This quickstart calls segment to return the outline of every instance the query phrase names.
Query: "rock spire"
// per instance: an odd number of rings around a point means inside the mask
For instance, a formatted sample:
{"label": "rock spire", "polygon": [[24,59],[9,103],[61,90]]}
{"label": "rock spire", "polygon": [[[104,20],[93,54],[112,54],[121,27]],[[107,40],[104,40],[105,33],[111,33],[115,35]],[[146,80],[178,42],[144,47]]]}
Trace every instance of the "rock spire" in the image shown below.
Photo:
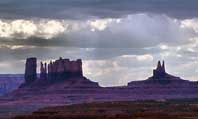
{"label": "rock spire", "polygon": [[40,71],[40,79],[42,80],[46,80],[47,78],[47,63],[45,63],[41,62]]}
{"label": "rock spire", "polygon": [[37,59],[34,57],[30,58],[29,57],[26,61],[25,72],[25,77],[24,75],[25,81],[25,83],[29,84],[30,83],[34,82],[37,78],[37,70],[36,72],[37,64]]}
{"label": "rock spire", "polygon": [[157,68],[153,70],[153,77],[159,79],[163,77],[167,74],[165,70],[165,64],[164,60],[161,66],[161,62],[159,60],[158,63]]}

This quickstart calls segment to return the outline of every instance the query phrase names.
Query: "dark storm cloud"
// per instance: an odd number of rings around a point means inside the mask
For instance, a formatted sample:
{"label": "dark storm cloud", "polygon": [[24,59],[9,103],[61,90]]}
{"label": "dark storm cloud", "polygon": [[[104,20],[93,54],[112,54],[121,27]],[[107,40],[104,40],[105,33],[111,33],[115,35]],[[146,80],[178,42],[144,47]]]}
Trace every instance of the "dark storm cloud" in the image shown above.
{"label": "dark storm cloud", "polygon": [[135,13],[148,12],[152,13],[165,14],[173,17],[180,18],[187,18],[196,17],[198,16],[197,12],[198,8],[197,6],[198,2],[197,0],[7,0],[3,1],[0,1],[0,16],[3,18],[27,18],[31,17],[54,18],[60,18],[75,19],[91,17],[118,17],[129,14]]}

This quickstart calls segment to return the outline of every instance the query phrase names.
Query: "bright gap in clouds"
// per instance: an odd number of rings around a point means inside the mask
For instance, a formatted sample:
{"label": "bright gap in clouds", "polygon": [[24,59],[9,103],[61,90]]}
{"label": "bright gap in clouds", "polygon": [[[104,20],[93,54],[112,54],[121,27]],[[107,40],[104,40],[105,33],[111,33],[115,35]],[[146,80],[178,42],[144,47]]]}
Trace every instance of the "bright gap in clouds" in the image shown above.
{"label": "bright gap in clouds", "polygon": [[89,78],[95,81],[99,82],[100,85],[105,87],[112,86],[120,86],[127,85],[128,82],[136,80],[143,80],[147,77],[150,76],[151,72],[150,74],[152,68],[149,66],[153,66],[150,64],[153,64],[153,60],[151,55],[146,54],[144,55],[137,56],[135,55],[127,55],[119,56],[112,59],[98,60],[85,60],[83,61],[83,65],[84,75]]}
{"label": "bright gap in clouds", "polygon": [[66,28],[66,26],[64,26],[63,21],[59,20],[49,20],[45,19],[35,20],[28,20],[19,19],[15,20],[0,20],[0,37],[5,38],[14,38],[18,39],[23,38],[21,39],[26,39],[30,37],[39,37],[43,38],[48,39],[52,38],[64,32]]}

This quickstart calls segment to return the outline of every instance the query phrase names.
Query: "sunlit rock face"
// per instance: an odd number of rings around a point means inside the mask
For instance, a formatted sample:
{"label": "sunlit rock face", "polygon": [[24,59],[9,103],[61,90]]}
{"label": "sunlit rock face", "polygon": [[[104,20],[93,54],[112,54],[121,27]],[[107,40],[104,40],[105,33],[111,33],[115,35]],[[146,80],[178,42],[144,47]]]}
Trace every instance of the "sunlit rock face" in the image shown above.
{"label": "sunlit rock face", "polygon": [[97,87],[99,86],[98,83],[93,82],[89,80],[85,77],[83,75],[82,64],[82,60],[80,59],[75,60],[77,61],[71,61],[68,59],[63,59],[60,57],[59,59],[54,61],[50,61],[50,63],[45,63],[41,62],[40,71],[40,76],[38,79],[36,75],[37,75],[36,69],[37,69],[36,63],[37,65],[37,59],[35,58],[29,58],[26,60],[25,77],[25,81],[20,87],[20,88],[27,87],[34,87],[47,86],[52,85],[57,83],[70,84],[72,85],[66,85],[69,86],[74,86]]}

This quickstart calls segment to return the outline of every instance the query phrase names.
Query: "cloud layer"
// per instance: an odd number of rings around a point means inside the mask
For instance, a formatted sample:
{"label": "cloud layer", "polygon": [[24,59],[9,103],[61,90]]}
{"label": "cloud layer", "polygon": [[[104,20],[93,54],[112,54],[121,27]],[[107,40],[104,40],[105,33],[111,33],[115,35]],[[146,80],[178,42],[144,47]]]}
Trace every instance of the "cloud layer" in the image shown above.
{"label": "cloud layer", "polygon": [[25,58],[34,56],[41,60],[57,59],[60,56],[73,59],[82,58],[83,64],[84,74],[92,80],[97,81],[103,86],[124,85],[133,80],[142,80],[151,75],[153,69],[156,64],[157,60],[162,59],[166,61],[168,72],[186,79],[193,80],[198,80],[198,32],[198,18],[197,13],[198,9],[196,1],[176,0],[172,1],[168,0],[152,0],[150,1],[144,0],[76,0],[20,0],[8,0],[0,2],[0,68],[4,70],[0,73],[23,73]]}
{"label": "cloud layer", "polygon": [[49,39],[54,37],[64,32],[66,27],[61,21],[53,20],[27,20],[19,19],[17,20],[0,20],[0,36],[1,38],[5,38],[10,39],[10,38],[17,39],[26,39],[30,37],[40,37],[45,39]]}
{"label": "cloud layer", "polygon": [[181,20],[169,17],[165,15],[152,15],[147,13],[141,14],[137,14],[129,15],[125,17],[117,18],[96,19],[82,20],[57,20],[47,19],[25,20],[0,20],[0,38],[1,42],[5,42],[22,45],[26,44],[30,45],[57,46],[63,46],[85,48],[139,48],[152,47],[163,43],[171,45],[189,43],[191,38],[197,37],[198,27],[198,19],[191,19]]}

